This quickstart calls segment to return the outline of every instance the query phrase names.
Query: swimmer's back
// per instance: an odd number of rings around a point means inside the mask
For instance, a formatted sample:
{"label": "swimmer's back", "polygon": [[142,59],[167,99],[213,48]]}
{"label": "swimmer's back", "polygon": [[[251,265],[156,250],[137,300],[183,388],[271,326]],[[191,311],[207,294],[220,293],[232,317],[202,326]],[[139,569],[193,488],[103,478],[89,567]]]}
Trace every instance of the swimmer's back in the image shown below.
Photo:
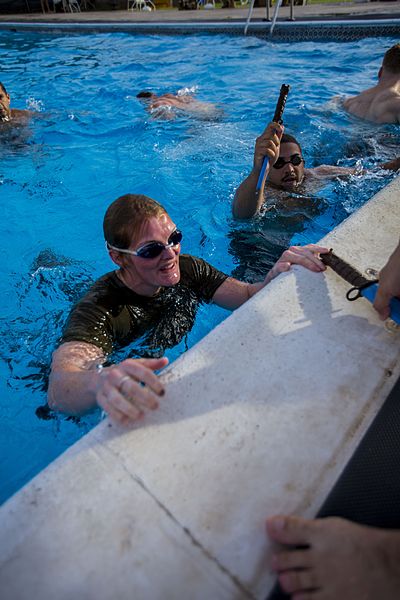
{"label": "swimmer's back", "polygon": [[400,123],[400,93],[396,90],[391,88],[379,91],[375,88],[371,88],[354,97],[346,99],[343,104],[344,108],[350,113],[357,117],[380,124],[381,123]]}

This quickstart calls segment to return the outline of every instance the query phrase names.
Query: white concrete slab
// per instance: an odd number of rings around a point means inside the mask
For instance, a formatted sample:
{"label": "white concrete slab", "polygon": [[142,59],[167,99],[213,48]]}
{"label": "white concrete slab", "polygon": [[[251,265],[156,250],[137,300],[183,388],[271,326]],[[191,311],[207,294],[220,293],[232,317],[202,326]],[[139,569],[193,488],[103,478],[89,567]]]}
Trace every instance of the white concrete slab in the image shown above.
{"label": "white concrete slab", "polygon": [[[161,598],[264,598],[274,583],[268,568],[269,544],[264,535],[264,517],[275,512],[291,512],[310,516],[316,513],[400,373],[400,333],[388,333],[366,299],[351,303],[344,298],[348,285],[331,271],[319,275],[297,268],[281,276],[172,365],[164,374],[168,391],[160,411],[149,416],[142,425],[128,431],[102,423],[0,508],[0,598],[16,600],[38,596],[42,600],[76,598],[156,599]],[[400,177],[322,241],[361,271],[368,267],[381,268],[398,241],[400,230]]]}

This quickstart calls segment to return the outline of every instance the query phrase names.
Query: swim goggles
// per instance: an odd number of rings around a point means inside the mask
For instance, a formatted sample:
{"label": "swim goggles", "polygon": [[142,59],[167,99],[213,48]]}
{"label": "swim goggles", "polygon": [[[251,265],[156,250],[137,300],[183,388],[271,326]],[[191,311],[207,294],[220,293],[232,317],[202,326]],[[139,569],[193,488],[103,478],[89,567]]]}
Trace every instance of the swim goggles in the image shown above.
{"label": "swim goggles", "polygon": [[106,241],[106,245],[107,249],[111,249],[121,253],[137,256],[141,258],[148,259],[153,259],[157,257],[162,253],[164,249],[168,249],[178,245],[182,241],[183,235],[181,231],[176,228],[171,234],[169,238],[167,244],[162,244],[161,242],[155,241],[150,242],[140,247],[136,251],[125,249],[121,249],[117,247],[113,246]]}
{"label": "swim goggles", "polygon": [[296,154],[291,155],[289,159],[285,160],[283,157],[279,157],[275,163],[273,164],[273,168],[278,169],[280,169],[284,167],[284,165],[290,163],[295,166],[299,166],[304,160],[300,154],[296,153]]}

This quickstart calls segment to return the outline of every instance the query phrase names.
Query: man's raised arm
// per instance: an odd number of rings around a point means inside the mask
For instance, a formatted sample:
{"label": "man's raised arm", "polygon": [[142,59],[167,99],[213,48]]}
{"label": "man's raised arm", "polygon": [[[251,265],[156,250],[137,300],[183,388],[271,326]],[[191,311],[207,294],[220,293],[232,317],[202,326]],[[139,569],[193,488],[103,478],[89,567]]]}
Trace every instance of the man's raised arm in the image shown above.
{"label": "man's raised arm", "polygon": [[[262,134],[256,140],[252,170],[248,177],[241,183],[236,192],[233,202],[232,208],[233,216],[238,219],[247,219],[256,215],[259,211],[263,203],[264,193],[264,185],[260,191],[261,193],[256,193],[256,189],[258,180],[263,163],[264,157],[268,157],[269,160],[273,165],[279,156],[280,144],[280,138],[283,132],[283,127],[277,123],[270,123]],[[270,164],[266,167],[268,172]]]}

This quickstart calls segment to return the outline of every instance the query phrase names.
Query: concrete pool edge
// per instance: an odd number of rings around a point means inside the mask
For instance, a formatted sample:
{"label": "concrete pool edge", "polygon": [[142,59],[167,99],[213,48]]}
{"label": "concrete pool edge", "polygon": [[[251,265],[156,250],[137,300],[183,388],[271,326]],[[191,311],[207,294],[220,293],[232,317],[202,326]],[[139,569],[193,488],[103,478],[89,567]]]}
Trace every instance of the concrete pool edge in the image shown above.
{"label": "concrete pool edge", "polygon": [[[321,276],[296,267],[291,273],[282,275],[166,370],[167,397],[160,410],[131,432],[109,427],[105,421],[57,459],[0,508],[0,582],[3,600],[25,598],[39,593],[43,600],[78,595],[88,598],[130,598],[134,588],[135,599],[191,597],[196,598],[264,598],[274,582],[266,566],[270,548],[264,537],[263,522],[265,515],[280,511],[314,515],[400,374],[399,334],[388,333],[366,299],[351,303],[345,300],[347,285],[330,270]],[[381,267],[398,240],[400,228],[400,180],[399,176],[322,241],[360,270]]]}

